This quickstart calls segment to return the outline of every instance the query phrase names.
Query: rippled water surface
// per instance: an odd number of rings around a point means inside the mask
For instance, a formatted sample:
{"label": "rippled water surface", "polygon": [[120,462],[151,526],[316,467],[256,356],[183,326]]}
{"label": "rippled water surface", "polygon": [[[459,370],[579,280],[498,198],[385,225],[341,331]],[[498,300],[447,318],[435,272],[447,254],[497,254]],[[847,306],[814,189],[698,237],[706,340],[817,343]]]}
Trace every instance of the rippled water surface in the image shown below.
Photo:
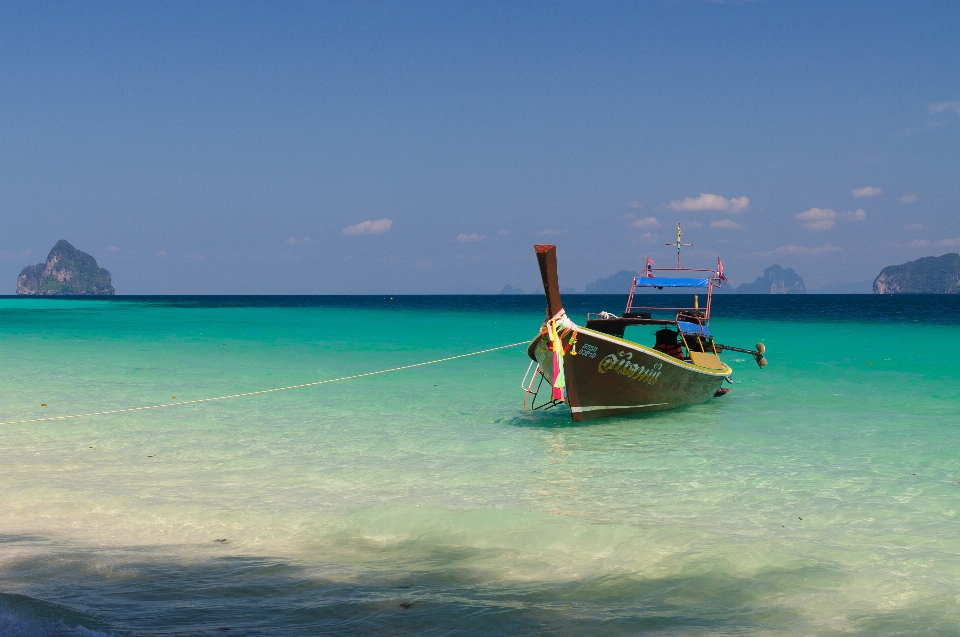
{"label": "rippled water surface", "polygon": [[[528,363],[523,346],[399,372],[294,390],[163,409],[0,426],[0,635],[407,634],[954,635],[960,632],[960,301],[951,297],[811,296],[717,296],[712,327],[719,341],[735,346],[764,341],[770,365],[762,371],[747,356],[724,354],[736,380],[732,394],[704,405],[663,413],[572,424],[566,411],[523,413],[519,382]],[[24,420],[206,398],[381,370],[525,340],[535,334],[543,315],[543,297],[250,297],[116,298],[108,300],[0,299],[0,421]],[[568,312],[578,321],[586,311],[622,309],[624,297],[566,298]]]}

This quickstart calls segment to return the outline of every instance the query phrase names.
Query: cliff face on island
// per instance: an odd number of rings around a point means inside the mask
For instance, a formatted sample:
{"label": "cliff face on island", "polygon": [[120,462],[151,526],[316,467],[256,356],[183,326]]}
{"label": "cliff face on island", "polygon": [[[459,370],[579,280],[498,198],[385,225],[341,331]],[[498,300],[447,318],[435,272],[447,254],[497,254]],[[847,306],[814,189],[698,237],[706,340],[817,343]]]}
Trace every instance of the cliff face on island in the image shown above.
{"label": "cliff face on island", "polygon": [[799,294],[806,293],[805,285],[801,277],[791,268],[784,268],[775,264],[765,269],[763,274],[752,283],[744,283],[737,287],[735,291],[740,294]]}
{"label": "cliff face on island", "polygon": [[938,257],[924,257],[915,261],[885,267],[874,281],[873,286],[874,293],[883,294],[904,294],[915,293],[938,294],[960,294],[960,254],[949,253]]}
{"label": "cliff face on island", "polygon": [[95,259],[88,254],[78,250],[65,240],[59,240],[50,252],[45,263],[24,267],[18,278],[16,295],[114,295],[115,291],[111,281],[111,275],[106,269],[99,267]]}

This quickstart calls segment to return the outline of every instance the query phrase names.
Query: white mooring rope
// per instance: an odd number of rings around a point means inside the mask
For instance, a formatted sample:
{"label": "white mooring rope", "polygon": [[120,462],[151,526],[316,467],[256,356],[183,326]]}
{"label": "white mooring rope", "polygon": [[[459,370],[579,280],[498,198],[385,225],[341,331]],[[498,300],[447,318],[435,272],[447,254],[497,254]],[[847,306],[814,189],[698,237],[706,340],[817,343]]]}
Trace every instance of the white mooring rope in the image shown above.
{"label": "white mooring rope", "polygon": [[325,380],[277,388],[247,392],[223,396],[128,408],[53,417],[1,422],[0,426],[41,422],[64,420],[85,417],[107,415],[210,402],[282,391],[309,387],[341,381],[394,372],[453,360],[482,354],[528,344],[529,340],[522,342],[485,349],[480,351],[382,370]]}

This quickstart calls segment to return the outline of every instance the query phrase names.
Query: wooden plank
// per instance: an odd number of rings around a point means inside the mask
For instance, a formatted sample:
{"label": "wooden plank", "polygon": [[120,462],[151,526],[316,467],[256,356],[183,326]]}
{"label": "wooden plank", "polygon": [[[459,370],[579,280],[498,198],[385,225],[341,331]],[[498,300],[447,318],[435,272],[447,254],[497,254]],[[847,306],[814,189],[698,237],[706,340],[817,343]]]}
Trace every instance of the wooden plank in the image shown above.
{"label": "wooden plank", "polygon": [[535,245],[535,249],[541,274],[543,284],[548,307],[548,318],[553,317],[563,309],[559,290],[557,264],[556,251],[556,245]]}
{"label": "wooden plank", "polygon": [[721,360],[718,355],[711,353],[689,351],[690,358],[693,363],[698,366],[713,369],[725,369],[726,365]]}

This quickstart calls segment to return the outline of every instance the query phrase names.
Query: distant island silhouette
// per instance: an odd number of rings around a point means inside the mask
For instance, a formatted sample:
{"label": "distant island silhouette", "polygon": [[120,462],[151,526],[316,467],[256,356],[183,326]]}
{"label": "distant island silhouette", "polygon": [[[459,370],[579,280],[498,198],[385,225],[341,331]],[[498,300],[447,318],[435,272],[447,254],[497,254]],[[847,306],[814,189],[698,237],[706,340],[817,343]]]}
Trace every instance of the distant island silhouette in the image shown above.
{"label": "distant island silhouette", "polygon": [[764,270],[763,274],[757,278],[754,282],[741,284],[734,291],[739,294],[801,294],[806,293],[804,281],[792,268],[783,268],[777,263]]}
{"label": "distant island silhouette", "polygon": [[[732,291],[741,294],[786,294],[805,293],[806,289],[802,278],[792,268],[784,268],[775,264],[765,269],[763,274],[757,278],[755,282],[742,284]],[[633,279],[639,275],[637,271],[622,270],[610,276],[599,279],[586,285],[586,294],[629,294]]]}

